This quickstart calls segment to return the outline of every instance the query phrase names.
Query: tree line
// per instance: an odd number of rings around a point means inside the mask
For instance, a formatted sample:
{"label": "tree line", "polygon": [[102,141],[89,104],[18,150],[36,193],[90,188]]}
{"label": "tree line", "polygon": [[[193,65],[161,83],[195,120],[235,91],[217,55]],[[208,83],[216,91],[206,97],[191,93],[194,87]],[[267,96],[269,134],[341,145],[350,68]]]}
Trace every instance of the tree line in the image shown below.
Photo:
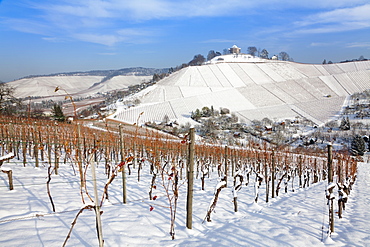
{"label": "tree line", "polygon": [[[206,57],[205,58],[202,54],[198,54],[194,56],[192,60],[187,63],[187,66],[197,66],[202,64],[207,61],[209,61],[218,56],[230,54],[230,49],[224,49],[222,53],[218,51],[212,50],[209,51]],[[247,48],[247,54],[265,59],[271,59],[270,55],[269,57],[269,52],[265,49],[261,49],[254,46],[251,46]],[[280,60],[285,61],[294,61],[294,60],[287,52],[283,51],[282,51],[277,55],[272,55],[275,56]]]}

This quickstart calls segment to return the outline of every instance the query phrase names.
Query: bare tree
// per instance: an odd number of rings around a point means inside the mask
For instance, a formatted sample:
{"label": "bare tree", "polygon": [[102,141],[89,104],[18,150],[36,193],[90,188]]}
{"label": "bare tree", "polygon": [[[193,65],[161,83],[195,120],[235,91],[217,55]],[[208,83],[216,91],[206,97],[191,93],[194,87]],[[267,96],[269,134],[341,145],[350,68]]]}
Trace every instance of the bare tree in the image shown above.
{"label": "bare tree", "polygon": [[290,61],[290,57],[288,53],[284,51],[283,51],[279,53],[279,56],[282,61]]}
{"label": "bare tree", "polygon": [[268,59],[268,55],[269,55],[268,51],[265,49],[263,49],[260,54],[260,57],[266,59]]}
{"label": "bare tree", "polygon": [[193,59],[188,63],[189,66],[193,66],[200,65],[205,62],[205,59],[203,55],[199,54],[197,55],[195,55]]}
{"label": "bare tree", "polygon": [[214,50],[210,50],[208,53],[207,57],[207,61],[209,61],[215,57],[217,56],[215,51]]}
{"label": "bare tree", "polygon": [[253,46],[249,47],[248,46],[247,50],[250,55],[255,56],[257,51],[257,48]]}
{"label": "bare tree", "polygon": [[15,89],[7,84],[5,83],[0,83],[0,113],[5,114],[11,114],[15,110],[14,105],[15,104],[21,105],[20,100],[14,97],[14,93]]}

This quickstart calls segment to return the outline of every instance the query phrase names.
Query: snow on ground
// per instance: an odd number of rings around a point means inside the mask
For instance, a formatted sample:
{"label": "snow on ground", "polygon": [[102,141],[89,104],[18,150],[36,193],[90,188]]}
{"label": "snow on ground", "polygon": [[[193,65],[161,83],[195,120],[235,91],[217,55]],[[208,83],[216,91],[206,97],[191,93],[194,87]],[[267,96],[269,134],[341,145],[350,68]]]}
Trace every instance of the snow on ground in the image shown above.
{"label": "snow on ground", "polygon": [[[69,94],[75,97],[85,97],[116,90],[121,90],[127,88],[128,86],[140,84],[144,81],[148,81],[153,77],[149,76],[117,76],[100,84],[100,81],[105,77],[99,76],[50,76],[46,77],[42,77],[26,78],[14,81],[8,83],[10,86],[15,88],[15,97],[19,98],[32,96],[51,97],[56,97],[62,95]],[[53,92],[57,86],[61,87],[60,92]]]}
{"label": "snow on ground", "polygon": [[[200,188],[200,179],[195,180],[193,213],[193,230],[186,229],[186,184],[182,179],[176,221],[175,240],[171,240],[169,233],[170,226],[169,209],[164,192],[159,183],[153,195],[157,195],[158,199],[154,201],[147,200],[151,177],[148,166],[144,166],[140,180],[138,182],[136,170],[128,178],[128,204],[122,204],[122,181],[119,175],[109,187],[109,201],[105,202],[102,208],[103,236],[106,246],[370,246],[370,167],[368,163],[360,163],[358,169],[358,177],[351,193],[342,219],[335,217],[335,233],[327,239],[328,223],[328,210],[325,195],[327,180],[311,185],[307,188],[297,188],[293,193],[290,188],[286,195],[281,189],[279,196],[266,203],[263,183],[260,190],[260,198],[257,204],[253,203],[254,191],[254,181],[252,177],[249,184],[238,192],[239,212],[233,213],[232,190],[230,185],[221,192],[215,211],[211,216],[212,222],[203,222],[218,182],[217,176],[214,172],[205,182],[206,187],[203,192]],[[60,164],[59,175],[52,175],[50,187],[57,213],[53,213],[46,189],[47,167],[35,168],[33,163],[25,166],[14,158],[9,163],[5,162],[1,168],[12,168],[14,179],[14,191],[8,191],[8,182],[6,174],[0,172],[0,246],[62,246],[75,216],[83,205],[79,192],[79,179],[69,164]],[[79,217],[66,246],[98,246],[96,234],[94,211],[85,210]],[[100,197],[107,178],[103,173],[104,165],[100,165],[97,170]],[[93,196],[92,180],[88,177],[88,190]],[[87,174],[91,174],[90,168]]]}

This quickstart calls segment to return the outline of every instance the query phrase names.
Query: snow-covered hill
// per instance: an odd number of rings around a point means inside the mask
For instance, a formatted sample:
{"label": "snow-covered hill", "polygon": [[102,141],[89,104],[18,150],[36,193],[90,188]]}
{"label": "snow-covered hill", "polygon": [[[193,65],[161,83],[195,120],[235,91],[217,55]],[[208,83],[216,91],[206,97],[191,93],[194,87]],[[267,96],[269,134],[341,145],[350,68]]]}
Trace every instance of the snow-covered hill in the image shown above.
{"label": "snow-covered hill", "polygon": [[370,88],[370,61],[319,65],[313,64],[306,64],[257,58],[242,54],[236,55],[230,54],[217,57],[205,65],[188,67],[174,73],[159,82],[144,94],[137,96],[143,104],[129,109],[120,109],[111,117],[125,122],[133,123],[137,121],[139,114],[143,112],[140,118],[140,123],[151,121],[161,121],[166,115],[171,119],[176,119],[181,122],[187,122],[192,111],[207,106],[216,108],[225,107],[236,113],[239,118],[247,122],[256,119],[262,119],[266,117],[275,120],[295,117],[299,115],[307,118],[320,125],[333,117],[341,110],[347,96]]}
{"label": "snow-covered hill", "polygon": [[[66,93],[80,97],[94,96],[98,93],[103,93],[115,90],[122,90],[132,85],[136,85],[148,80],[152,79],[152,76],[140,76],[128,75],[130,76],[121,75],[113,77],[108,80],[101,82],[104,78],[104,76],[79,76],[76,75],[72,76],[51,76],[27,78],[22,79],[7,83],[11,86],[15,88],[15,97],[23,98],[28,96],[43,97],[52,97],[60,95],[65,95]],[[54,92],[57,86],[64,90]]]}

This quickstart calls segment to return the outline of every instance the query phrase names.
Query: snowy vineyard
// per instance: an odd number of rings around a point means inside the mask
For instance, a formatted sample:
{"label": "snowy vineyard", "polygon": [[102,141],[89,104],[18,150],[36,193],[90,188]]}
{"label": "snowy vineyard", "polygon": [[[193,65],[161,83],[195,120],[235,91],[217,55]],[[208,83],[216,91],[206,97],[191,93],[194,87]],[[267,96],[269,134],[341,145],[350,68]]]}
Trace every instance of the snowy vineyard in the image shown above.
{"label": "snowy vineyard", "polygon": [[[215,216],[218,222],[224,218],[217,216],[218,204],[227,199],[230,212],[237,212],[244,209],[246,204],[255,206],[266,203],[279,197],[329,181],[326,196],[332,207],[334,198],[338,199],[338,213],[340,218],[352,186],[355,181],[358,161],[345,154],[318,151],[305,153],[301,150],[275,150],[267,145],[251,143],[245,148],[210,145],[196,143],[191,134],[183,139],[175,139],[138,127],[126,129],[124,125],[116,128],[100,129],[93,129],[80,124],[68,124],[10,119],[1,118],[0,169],[9,176],[0,176],[0,188],[4,202],[8,202],[6,206],[1,206],[0,230],[4,227],[12,229],[12,224],[19,226],[19,222],[32,218],[36,221],[51,215],[58,215],[63,224],[53,223],[53,227],[58,227],[58,236],[49,242],[48,246],[73,245],[101,245],[118,246],[121,240],[110,239],[124,231],[114,224],[132,226],[131,218],[136,218],[145,211],[154,217],[149,220],[162,232],[167,232],[162,238],[173,239],[182,231],[211,222]],[[78,232],[87,227],[92,230],[85,236]],[[145,231],[131,233],[138,236],[151,233]],[[117,211],[124,212],[125,217],[114,215]],[[328,213],[334,215],[333,206]],[[128,211],[132,205],[138,208]],[[93,216],[86,211],[95,212]],[[162,219],[168,222],[161,222],[157,219]],[[329,223],[334,223],[331,217]]]}

